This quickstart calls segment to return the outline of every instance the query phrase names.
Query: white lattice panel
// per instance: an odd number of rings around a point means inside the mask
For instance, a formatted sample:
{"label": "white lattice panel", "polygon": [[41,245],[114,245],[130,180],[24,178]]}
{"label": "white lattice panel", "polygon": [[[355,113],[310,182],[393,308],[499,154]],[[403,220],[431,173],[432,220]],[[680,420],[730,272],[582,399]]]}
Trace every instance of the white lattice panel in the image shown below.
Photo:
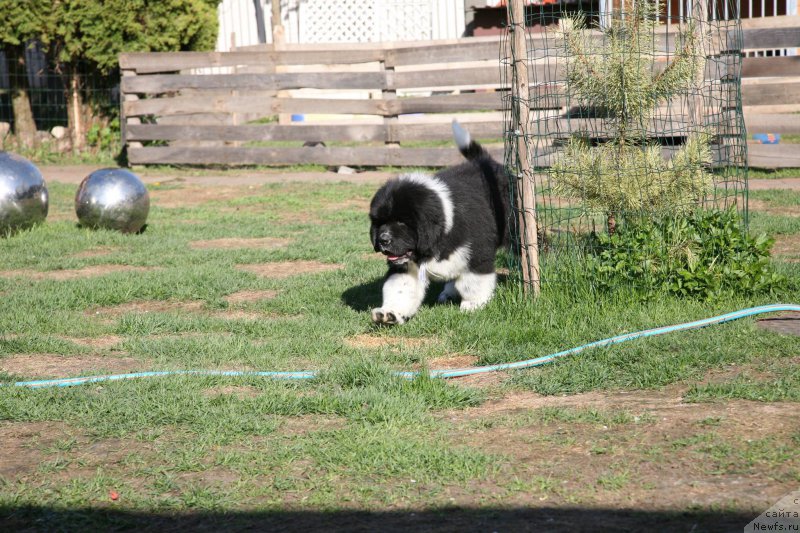
{"label": "white lattice panel", "polygon": [[300,41],[304,43],[350,42],[368,42],[376,40],[375,0],[338,0],[334,2],[327,0],[304,0],[300,5],[299,22],[300,28]]}
{"label": "white lattice panel", "polygon": [[374,0],[383,16],[379,18],[380,28],[379,40],[387,41],[430,40],[432,36],[432,3],[425,0]]}
{"label": "white lattice panel", "polygon": [[458,37],[463,31],[463,0],[299,0],[299,34],[301,43],[398,41],[423,40]]}

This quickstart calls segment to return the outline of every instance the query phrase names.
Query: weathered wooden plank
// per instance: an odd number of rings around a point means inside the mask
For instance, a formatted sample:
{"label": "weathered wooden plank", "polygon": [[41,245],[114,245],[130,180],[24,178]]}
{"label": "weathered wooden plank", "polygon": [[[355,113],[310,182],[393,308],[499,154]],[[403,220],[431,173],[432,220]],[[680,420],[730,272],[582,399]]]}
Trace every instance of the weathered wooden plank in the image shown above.
{"label": "weathered wooden plank", "polygon": [[159,116],[178,116],[215,111],[229,113],[238,113],[261,114],[262,116],[275,115],[282,113],[327,113],[334,112],[344,114],[366,114],[375,115],[396,114],[389,110],[389,106],[382,100],[353,99],[293,98],[274,97],[272,93],[247,92],[247,96],[218,95],[212,96],[194,95],[143,99],[124,106],[126,116],[154,115]]}
{"label": "weathered wooden plank", "polygon": [[310,51],[274,51],[190,52],[132,53],[119,54],[121,68],[134,70],[139,74],[151,74],[165,72],[175,72],[195,68],[229,67],[243,65],[275,66],[280,65],[337,64],[364,63],[383,60],[385,54],[384,50],[377,49],[353,50],[329,50]]}
{"label": "weathered wooden plank", "polygon": [[[213,112],[234,113],[246,113],[268,115],[283,113],[309,113],[365,114],[385,116],[419,113],[448,113],[464,111],[491,111],[502,110],[509,105],[502,100],[508,97],[507,91],[498,91],[412,97],[394,100],[366,99],[290,98],[275,97],[273,92],[253,91],[244,96],[234,96],[230,94],[178,96],[168,96],[125,102],[123,108],[125,115],[130,117],[146,115],[184,115]],[[559,108],[563,97],[563,88],[552,85],[531,87],[531,104],[533,108],[542,106]]]}
{"label": "weathered wooden plank", "polygon": [[500,48],[500,40],[471,42],[465,40],[465,43],[437,45],[424,47],[409,47],[386,51],[386,66],[404,66],[426,64],[454,63],[485,60],[499,60]]}
{"label": "weathered wooden plank", "polygon": [[295,73],[249,74],[199,75],[161,75],[138,76],[122,79],[122,93],[155,94],[191,89],[218,90],[222,89],[239,90],[284,90],[304,88],[347,89],[381,89],[385,83],[384,75],[379,72],[360,72],[350,73],[329,72],[325,73]]}
{"label": "weathered wooden plank", "polygon": [[742,48],[747,49],[779,49],[800,47],[800,21],[798,21],[796,27],[787,28],[753,29],[743,31],[743,39]]}
{"label": "weathered wooden plank", "polygon": [[[391,89],[407,89],[443,87],[500,86],[500,73],[499,66],[439,70],[417,71],[387,72],[387,87]],[[541,76],[545,75],[546,65],[541,65]],[[550,74],[554,75],[556,67],[552,67]]]}
{"label": "weathered wooden plank", "polygon": [[[160,75],[138,76],[123,80],[122,89],[123,93],[154,94],[190,89],[218,90],[222,89],[239,90],[287,90],[303,88],[344,89],[378,89],[389,90],[442,87],[500,86],[499,70],[495,68],[479,67],[443,71],[383,72],[351,72],[248,74],[199,75]],[[556,66],[541,65],[538,79],[542,79],[545,69],[550,70],[548,76],[553,76]]]}
{"label": "weathered wooden plank", "polygon": [[165,140],[263,141],[346,141],[365,142],[381,140],[385,137],[386,130],[383,125],[368,124],[343,126],[339,125],[280,125],[276,124],[260,125],[210,126],[199,128],[193,126],[145,124],[128,128],[129,139],[142,141]]}
{"label": "weathered wooden plank", "polygon": [[765,17],[761,17],[742,19],[740,23],[743,30],[754,29],[764,29],[762,28],[773,29],[797,27],[800,28],[800,16],[796,15],[782,15],[784,16]]}
{"label": "weathered wooden plank", "polygon": [[800,76],[800,56],[790,56],[786,57],[749,57],[743,58],[742,63],[741,78],[770,77],[783,77]]}
{"label": "weathered wooden plank", "polygon": [[742,84],[742,104],[746,106],[772,105],[777,104],[785,105],[800,104],[800,81],[793,81],[791,82],[782,80],[776,83]]}
{"label": "weathered wooden plank", "polygon": [[[349,125],[305,124],[281,125],[277,124],[259,125],[208,125],[201,128],[189,125],[172,125],[150,124],[132,125],[128,127],[128,138],[133,141],[152,141],[156,140],[177,141],[245,141],[366,142],[382,141],[388,137],[401,142],[414,141],[451,140],[452,134],[448,117],[443,117],[442,122],[418,124],[397,123],[389,126],[382,124],[353,124]],[[469,130],[474,138],[502,138],[505,123],[497,120],[489,120],[484,122],[469,122]]]}
{"label": "weathered wooden plank", "polygon": [[747,149],[748,151],[748,166],[762,168],[781,168],[800,167],[800,150],[797,145],[787,144],[766,145],[756,144],[749,144]]}
{"label": "weathered wooden plank", "polygon": [[[463,162],[463,158],[459,152],[453,148],[390,148],[382,147],[326,148],[322,147],[278,148],[204,147],[200,148],[162,146],[158,147],[145,147],[128,150],[128,159],[131,164],[212,164],[235,165],[287,165],[313,163],[333,166],[342,165],[369,166],[447,166]],[[490,152],[502,162],[503,148],[489,147]]]}
{"label": "weathered wooden plank", "polygon": [[[754,114],[746,113],[744,116],[746,126],[748,133],[766,133],[789,134],[800,134],[800,114]],[[797,146],[797,151],[800,152],[800,146]]]}

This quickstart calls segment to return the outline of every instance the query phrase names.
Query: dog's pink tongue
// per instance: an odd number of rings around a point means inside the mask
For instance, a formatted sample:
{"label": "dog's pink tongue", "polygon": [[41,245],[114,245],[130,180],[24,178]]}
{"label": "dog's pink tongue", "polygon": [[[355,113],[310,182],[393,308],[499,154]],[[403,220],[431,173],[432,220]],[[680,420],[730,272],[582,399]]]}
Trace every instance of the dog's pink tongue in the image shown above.
{"label": "dog's pink tongue", "polygon": [[401,256],[396,256],[388,255],[387,258],[392,261],[398,260],[397,259]]}

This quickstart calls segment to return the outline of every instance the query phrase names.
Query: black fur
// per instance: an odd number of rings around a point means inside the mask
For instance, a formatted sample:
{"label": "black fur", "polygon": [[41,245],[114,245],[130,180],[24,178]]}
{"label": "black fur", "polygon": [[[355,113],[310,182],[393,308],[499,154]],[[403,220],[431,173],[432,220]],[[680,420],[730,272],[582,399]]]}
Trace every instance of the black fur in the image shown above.
{"label": "black fur", "polygon": [[493,273],[496,250],[508,243],[509,193],[504,167],[493,159],[478,143],[472,142],[460,152],[468,159],[465,163],[442,170],[434,175],[449,188],[453,206],[453,225],[451,231],[445,234],[445,217],[441,200],[438,195],[426,186],[402,179],[391,180],[379,189],[372,200],[370,211],[371,227],[371,238],[375,251],[382,252],[389,257],[399,257],[397,261],[389,260],[390,273],[407,269],[405,259],[419,263],[448,257],[459,247],[470,244],[469,271],[479,274]]}

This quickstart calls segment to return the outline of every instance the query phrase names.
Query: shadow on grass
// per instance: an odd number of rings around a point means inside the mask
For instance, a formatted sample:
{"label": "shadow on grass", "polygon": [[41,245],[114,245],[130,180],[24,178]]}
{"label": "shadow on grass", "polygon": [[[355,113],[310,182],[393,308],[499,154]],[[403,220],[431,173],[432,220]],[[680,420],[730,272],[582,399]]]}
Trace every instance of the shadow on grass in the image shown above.
{"label": "shadow on grass", "polygon": [[[345,305],[358,312],[364,312],[380,306],[382,303],[382,287],[386,278],[382,277],[366,283],[352,287],[344,291],[342,295],[342,300]],[[423,306],[429,306],[436,305],[438,296],[443,289],[445,283],[437,282],[431,282],[427,291]]]}
{"label": "shadow on grass", "polygon": [[[360,312],[364,312],[380,306],[382,302],[382,287],[386,277],[380,277],[369,282],[352,287],[344,291],[341,298],[343,303],[355,311]],[[439,293],[444,289],[444,282],[430,282],[423,305],[428,306],[436,305]],[[497,277],[498,286],[512,282],[507,274],[503,273],[499,273]]]}
{"label": "shadow on grass", "polygon": [[351,287],[342,293],[342,300],[345,305],[358,312],[368,311],[381,305],[382,295],[382,289],[384,278],[380,277],[366,283]]}
{"label": "shadow on grass", "polygon": [[546,508],[449,508],[415,511],[301,511],[148,513],[102,508],[61,509],[35,506],[15,507],[0,507],[0,522],[6,531],[67,531],[90,530],[183,531],[394,531],[648,531],[670,532],[741,531],[758,513],[732,511],[647,511],[632,509]]}

